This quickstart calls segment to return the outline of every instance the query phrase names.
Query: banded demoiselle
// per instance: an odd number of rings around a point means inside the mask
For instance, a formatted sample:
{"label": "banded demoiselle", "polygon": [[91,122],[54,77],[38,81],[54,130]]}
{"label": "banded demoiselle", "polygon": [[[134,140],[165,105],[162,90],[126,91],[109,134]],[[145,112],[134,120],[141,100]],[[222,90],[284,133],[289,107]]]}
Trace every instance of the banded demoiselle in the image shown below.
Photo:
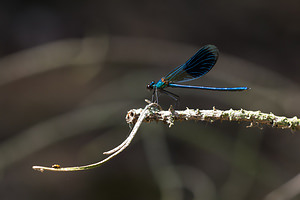
{"label": "banded demoiselle", "polygon": [[166,94],[171,97],[178,103],[179,96],[164,89],[168,87],[179,88],[200,89],[205,90],[228,91],[241,91],[249,89],[248,87],[220,87],[222,88],[216,87],[197,86],[187,85],[181,85],[176,83],[179,83],[189,81],[199,78],[209,72],[215,64],[218,58],[219,52],[217,47],[213,45],[205,45],[200,49],[188,60],[183,64],[179,66],[162,78],[156,83],[153,81],[147,85],[147,89],[154,90],[152,96],[152,102],[158,103],[158,91],[162,93]]}

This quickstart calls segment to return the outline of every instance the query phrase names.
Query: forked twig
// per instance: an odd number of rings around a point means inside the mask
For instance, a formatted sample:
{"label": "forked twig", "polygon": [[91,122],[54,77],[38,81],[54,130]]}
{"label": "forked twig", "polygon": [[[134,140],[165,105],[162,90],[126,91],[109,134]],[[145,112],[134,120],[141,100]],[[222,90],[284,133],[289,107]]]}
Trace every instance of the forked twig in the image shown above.
{"label": "forked twig", "polygon": [[72,167],[61,167],[60,165],[56,164],[52,165],[52,167],[37,166],[33,166],[32,168],[39,171],[44,172],[45,170],[52,171],[78,171],[90,169],[98,167],[104,163],[108,161],[120,153],[125,149],[128,147],[138,130],[144,119],[148,114],[149,111],[150,113],[150,108],[155,105],[158,105],[154,103],[150,103],[152,104],[149,104],[143,109],[132,130],[128,137],[118,146],[110,151],[104,152],[104,154],[111,154],[110,156],[96,163],[95,163],[88,165]]}
{"label": "forked twig", "polygon": [[[216,120],[240,121],[245,121],[250,122],[250,127],[256,126],[267,125],[278,128],[296,130],[300,130],[300,120],[296,117],[291,118],[276,116],[272,113],[263,113],[259,111],[233,110],[232,109],[223,111],[214,108],[211,110],[201,110],[187,109],[183,111],[175,111],[172,107],[167,111],[163,111],[159,105],[155,103],[151,103],[147,102],[150,103],[143,109],[132,109],[127,113],[126,118],[127,123],[134,124],[134,126],[131,132],[127,138],[119,145],[113,149],[105,152],[102,154],[111,155],[106,158],[96,163],[88,165],[73,167],[62,167],[57,164],[52,165],[52,167],[33,166],[33,170],[37,170],[42,172],[46,170],[53,171],[78,171],[85,170],[97,167],[108,161],[120,153],[129,146],[134,137],[142,123],[143,122],[158,121],[162,121],[172,126],[175,121],[191,120],[206,121],[212,122]],[[154,109],[150,109],[153,107]]]}

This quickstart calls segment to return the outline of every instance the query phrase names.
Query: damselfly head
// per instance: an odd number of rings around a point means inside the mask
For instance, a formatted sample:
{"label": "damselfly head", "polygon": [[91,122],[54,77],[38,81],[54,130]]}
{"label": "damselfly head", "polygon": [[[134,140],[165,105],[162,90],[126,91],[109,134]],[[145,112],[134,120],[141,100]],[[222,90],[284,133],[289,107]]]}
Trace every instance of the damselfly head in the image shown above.
{"label": "damselfly head", "polygon": [[154,85],[155,85],[155,82],[153,80],[151,83],[147,85],[147,88],[150,92],[152,90]]}

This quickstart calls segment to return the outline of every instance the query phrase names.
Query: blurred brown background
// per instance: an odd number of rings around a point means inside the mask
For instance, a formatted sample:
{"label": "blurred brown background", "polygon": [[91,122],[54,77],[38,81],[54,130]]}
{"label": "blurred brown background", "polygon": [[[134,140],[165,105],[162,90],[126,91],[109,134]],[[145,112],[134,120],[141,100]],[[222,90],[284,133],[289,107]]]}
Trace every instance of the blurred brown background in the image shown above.
{"label": "blurred brown background", "polygon": [[[156,81],[175,67],[183,63],[203,45],[212,44],[217,45],[221,53],[218,62],[212,71],[200,79],[193,81],[193,85],[216,86],[251,86],[251,91],[233,93],[176,89],[170,89],[181,97],[180,109],[191,108],[210,109],[214,106],[220,109],[238,109],[259,110],[289,117],[300,116],[300,90],[299,86],[300,62],[300,2],[291,0],[255,1],[218,1],[214,0],[164,1],[24,1],[0,1],[0,171],[0,199],[152,199],[229,199],[300,199],[300,181],[298,175],[300,171],[300,132],[267,128],[246,128],[247,123],[216,122],[212,123],[190,122],[176,123],[172,129],[161,123],[143,124],[134,141],[128,149],[102,167],[88,171],[72,173],[36,172],[31,169],[32,165],[43,165],[50,166],[56,162],[64,166],[82,165],[95,162],[106,157],[101,154],[122,142],[128,134],[129,128],[125,121],[125,114],[129,109],[145,107],[144,98],[152,98],[145,86],[152,80]],[[167,109],[174,100],[162,95],[160,104]]]}

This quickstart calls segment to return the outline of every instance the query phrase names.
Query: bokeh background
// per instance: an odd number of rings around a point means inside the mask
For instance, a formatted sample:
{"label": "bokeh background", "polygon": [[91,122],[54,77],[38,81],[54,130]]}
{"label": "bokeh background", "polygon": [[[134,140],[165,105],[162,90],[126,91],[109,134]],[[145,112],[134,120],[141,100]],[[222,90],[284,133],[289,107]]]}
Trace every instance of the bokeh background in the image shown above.
{"label": "bokeh background", "polygon": [[[145,89],[148,82],[156,80],[184,62],[205,44],[215,44],[221,52],[218,62],[212,71],[199,80],[193,81],[193,85],[216,86],[251,86],[251,91],[233,93],[176,89],[171,91],[181,96],[180,109],[191,108],[210,109],[214,106],[220,109],[236,109],[259,110],[289,117],[300,116],[300,82],[299,78],[300,70],[300,2],[292,0],[255,0],[249,1],[219,0],[157,1],[153,0],[127,1],[118,0],[112,1],[33,1],[5,0],[0,3],[0,199],[132,199],[170,199],[175,200],[188,199],[252,199],[278,200],[283,199],[300,199],[300,133],[266,127],[245,128],[249,123],[213,122],[181,122],[170,128],[160,123],[143,124],[132,144],[121,154],[99,168],[83,172],[61,173],[49,172],[41,173],[31,169],[32,165],[50,165],[57,163],[63,166],[75,166],[96,162],[106,157],[101,153],[121,143],[130,132],[125,120],[126,111],[145,106],[144,98],[151,99],[151,94]],[[168,97],[161,95],[161,106],[166,109],[175,102]]]}

